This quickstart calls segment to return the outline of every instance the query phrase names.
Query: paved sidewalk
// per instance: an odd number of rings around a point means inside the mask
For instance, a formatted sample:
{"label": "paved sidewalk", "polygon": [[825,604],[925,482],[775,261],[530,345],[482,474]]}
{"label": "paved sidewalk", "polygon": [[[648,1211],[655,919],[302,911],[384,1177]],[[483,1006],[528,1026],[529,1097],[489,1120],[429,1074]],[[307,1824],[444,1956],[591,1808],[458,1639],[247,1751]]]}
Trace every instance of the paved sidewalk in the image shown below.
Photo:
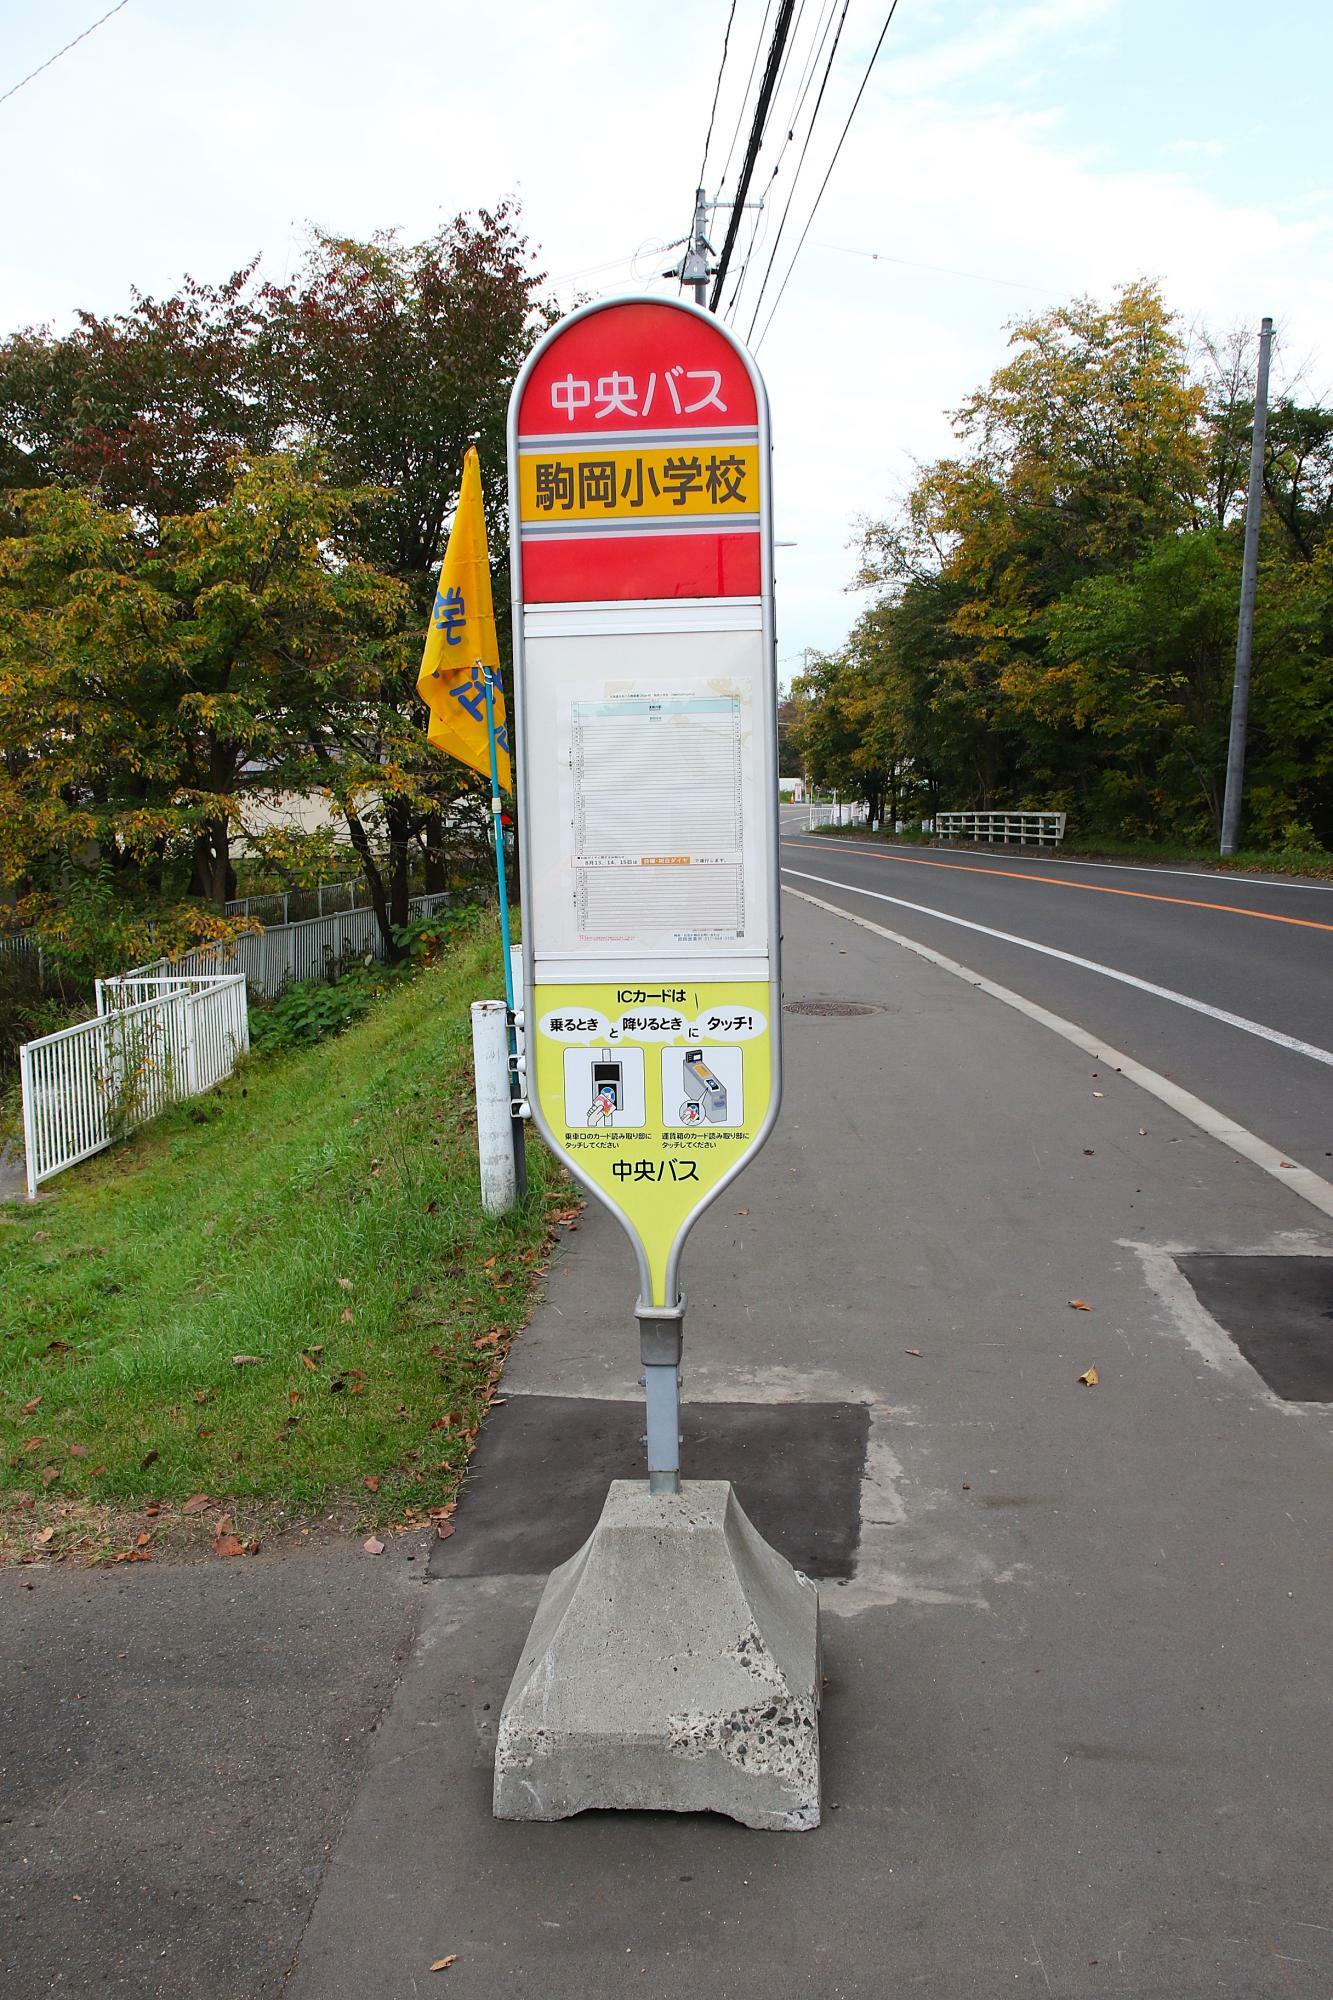
{"label": "paved sidewalk", "polygon": [[152,1563],[105,1570],[8,1569],[0,1573],[0,1993],[7,2000],[104,1993],[150,2000],[260,2000],[279,1994],[413,1635],[425,1565],[419,1544],[372,1562],[355,1547],[325,1545],[231,1562]]}
{"label": "paved sidewalk", "polygon": [[[688,1452],[734,1452],[738,1488],[778,1546],[805,1547],[822,1510],[826,1642],[825,1825],[808,1835],[753,1834],[714,1818],[594,1814],[553,1826],[498,1824],[488,1811],[494,1724],[553,1550],[572,1549],[583,1531],[591,1464],[605,1471],[635,1453],[634,1275],[620,1231],[593,1210],[556,1267],[547,1303],[516,1351],[452,1539],[435,1564],[418,1635],[302,1942],[286,2000],[405,2000],[416,1994],[772,1998],[776,1995],[1091,1996],[1317,1995],[1333,1993],[1333,1924],[1327,1897],[1331,1603],[1328,1408],[1279,1403],[1197,1304],[1171,1251],[1329,1254],[1333,1238],[1317,1213],[1037,1025],[865,932],[787,898],[787,998],[847,998],[883,1009],[853,1017],[788,1015],[786,1109],[770,1147],[698,1229],[686,1258]],[[851,1532],[827,1450],[837,1424],[858,1475]]]}

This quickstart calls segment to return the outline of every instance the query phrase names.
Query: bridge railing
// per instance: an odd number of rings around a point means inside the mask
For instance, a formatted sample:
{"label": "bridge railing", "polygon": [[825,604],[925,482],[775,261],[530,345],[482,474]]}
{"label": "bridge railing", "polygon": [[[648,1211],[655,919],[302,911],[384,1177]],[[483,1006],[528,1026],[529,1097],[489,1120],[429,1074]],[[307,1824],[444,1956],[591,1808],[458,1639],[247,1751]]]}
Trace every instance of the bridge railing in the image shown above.
{"label": "bridge railing", "polygon": [[993,812],[938,812],[935,817],[935,831],[939,838],[954,838],[1005,844],[1028,844],[1042,846],[1057,846],[1063,841],[1066,824],[1066,813],[1053,811],[997,811]]}

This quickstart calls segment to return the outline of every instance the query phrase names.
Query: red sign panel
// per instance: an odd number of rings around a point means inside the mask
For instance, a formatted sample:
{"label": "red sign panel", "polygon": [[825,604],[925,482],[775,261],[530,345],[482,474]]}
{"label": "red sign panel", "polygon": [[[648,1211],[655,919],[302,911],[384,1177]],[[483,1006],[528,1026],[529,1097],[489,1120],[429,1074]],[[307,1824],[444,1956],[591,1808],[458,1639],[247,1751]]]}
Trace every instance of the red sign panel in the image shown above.
{"label": "red sign panel", "polygon": [[761,593],[761,482],[768,474],[759,457],[759,416],[755,388],[745,360],[719,325],[669,301],[606,305],[571,322],[539,355],[523,388],[516,421],[518,522],[523,599],[529,604],[634,599],[753,597]]}

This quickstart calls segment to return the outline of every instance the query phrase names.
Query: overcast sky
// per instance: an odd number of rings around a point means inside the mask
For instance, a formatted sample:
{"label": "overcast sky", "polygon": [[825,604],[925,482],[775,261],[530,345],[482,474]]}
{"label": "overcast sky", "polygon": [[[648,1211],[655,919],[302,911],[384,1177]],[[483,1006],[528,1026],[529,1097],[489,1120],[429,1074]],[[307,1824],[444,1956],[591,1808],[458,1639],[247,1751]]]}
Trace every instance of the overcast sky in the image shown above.
{"label": "overcast sky", "polygon": [[[948,412],[1001,361],[1013,317],[1145,275],[1158,279],[1187,326],[1278,320],[1281,377],[1299,372],[1311,397],[1333,390],[1333,162],[1328,139],[1333,11],[1327,0],[1090,0],[902,0],[814,223],[767,334],[763,326],[884,19],[889,0],[853,0],[757,326],[776,428],[779,556],[779,658],[785,679],[805,648],[839,645],[857,608],[847,592],[854,518],[891,509],[919,463],[949,447]],[[67,324],[74,309],[120,310],[133,286],[162,293],[186,272],[216,280],[257,253],[279,279],[298,261],[307,224],[356,235],[387,227],[422,236],[460,209],[514,195],[561,300],[662,286],[663,244],[687,229],[731,0],[467,0],[317,0],[130,0],[111,20],[0,106],[0,171],[9,194],[0,262],[0,325]],[[768,187],[753,253],[733,323],[745,335],[819,87],[817,36],[843,0],[804,0],[755,188]],[[0,0],[1,93],[98,17],[100,0]],[[765,13],[765,0],[737,0],[707,174],[710,193],[722,178]],[[793,143],[781,145],[807,67],[815,75]]]}

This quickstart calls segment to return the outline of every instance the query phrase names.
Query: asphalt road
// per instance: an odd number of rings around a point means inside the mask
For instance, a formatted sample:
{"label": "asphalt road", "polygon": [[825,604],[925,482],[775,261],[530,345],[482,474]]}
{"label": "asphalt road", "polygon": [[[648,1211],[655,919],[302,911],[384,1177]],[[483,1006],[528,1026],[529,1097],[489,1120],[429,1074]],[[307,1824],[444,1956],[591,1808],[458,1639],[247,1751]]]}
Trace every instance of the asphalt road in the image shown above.
{"label": "asphalt road", "polygon": [[[1333,1156],[1333,886],[1195,871],[1080,863],[1042,854],[953,852],[806,833],[802,809],[783,808],[783,882],[931,947],[1082,1026],[1200,1097],[1300,1163],[1328,1177]],[[1174,998],[1147,992],[1115,974],[1167,988]]]}

